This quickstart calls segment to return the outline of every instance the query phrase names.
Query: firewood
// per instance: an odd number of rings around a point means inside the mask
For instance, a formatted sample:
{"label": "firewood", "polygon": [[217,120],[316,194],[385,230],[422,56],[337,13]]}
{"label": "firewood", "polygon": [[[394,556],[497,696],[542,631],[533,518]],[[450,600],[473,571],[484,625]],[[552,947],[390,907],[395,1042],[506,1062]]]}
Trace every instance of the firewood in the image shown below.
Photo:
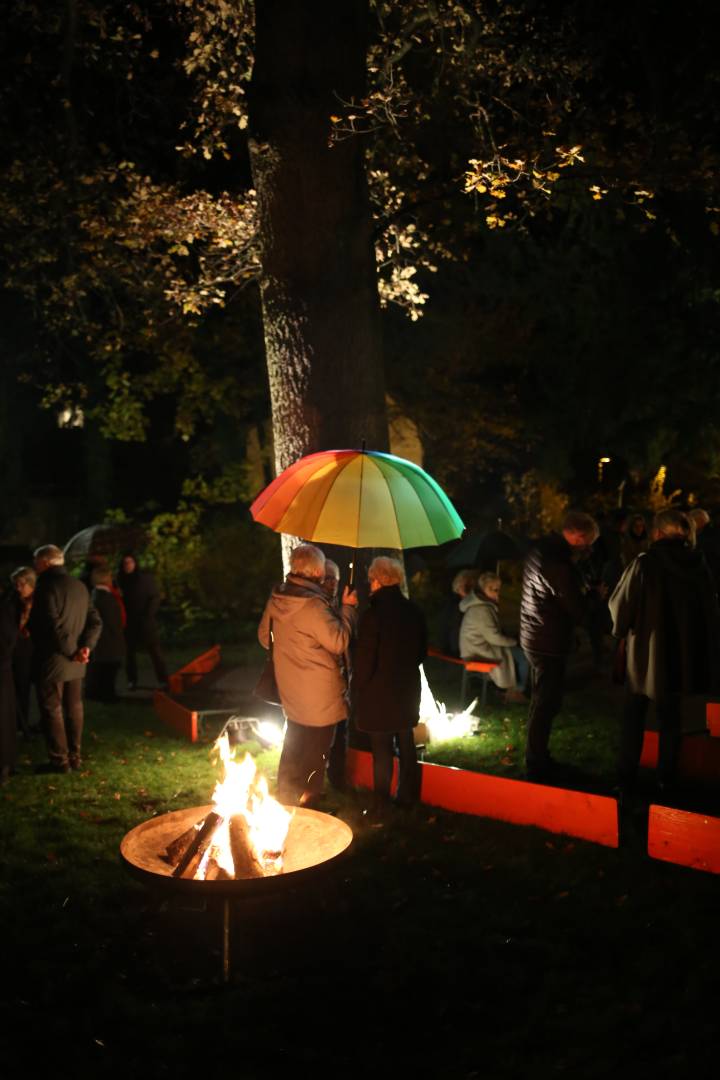
{"label": "firewood", "polygon": [[250,843],[248,825],[246,819],[240,814],[232,816],[230,820],[230,844],[234,867],[234,876],[236,880],[242,879],[264,877],[264,871]]}
{"label": "firewood", "polygon": [[215,812],[210,812],[206,818],[201,828],[191,841],[182,857],[173,871],[172,877],[182,877],[188,879],[194,878],[201,860],[211,841],[216,828],[222,822],[223,818]]}
{"label": "firewood", "polygon": [[165,850],[165,853],[160,855],[163,860],[173,866],[178,863],[184,852],[195,837],[204,823],[205,817],[186,830],[179,836],[168,844]]}

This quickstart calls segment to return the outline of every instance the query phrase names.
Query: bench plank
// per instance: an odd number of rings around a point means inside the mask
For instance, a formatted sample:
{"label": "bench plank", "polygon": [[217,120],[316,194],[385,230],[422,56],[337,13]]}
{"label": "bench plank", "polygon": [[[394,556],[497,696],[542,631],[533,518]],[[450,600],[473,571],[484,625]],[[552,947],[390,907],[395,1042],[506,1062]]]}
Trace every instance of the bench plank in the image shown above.
{"label": "bench plank", "polygon": [[703,815],[652,804],[649,809],[648,830],[648,853],[653,858],[715,873],[720,873],[720,819]]}

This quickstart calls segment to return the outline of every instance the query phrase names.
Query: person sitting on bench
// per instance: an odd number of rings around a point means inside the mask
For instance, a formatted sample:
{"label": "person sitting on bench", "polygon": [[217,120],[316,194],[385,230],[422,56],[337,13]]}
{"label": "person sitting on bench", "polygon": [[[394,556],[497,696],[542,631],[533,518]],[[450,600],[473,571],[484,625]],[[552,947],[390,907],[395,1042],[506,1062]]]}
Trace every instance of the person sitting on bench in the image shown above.
{"label": "person sitting on bench", "polygon": [[460,606],[463,616],[460,632],[460,654],[462,659],[467,660],[479,658],[498,661],[497,665],[488,676],[498,688],[506,691],[505,702],[528,702],[524,692],[529,669],[528,662],[516,639],[503,633],[500,625],[498,607],[502,581],[495,573],[487,572],[480,575],[476,588],[461,600]]}

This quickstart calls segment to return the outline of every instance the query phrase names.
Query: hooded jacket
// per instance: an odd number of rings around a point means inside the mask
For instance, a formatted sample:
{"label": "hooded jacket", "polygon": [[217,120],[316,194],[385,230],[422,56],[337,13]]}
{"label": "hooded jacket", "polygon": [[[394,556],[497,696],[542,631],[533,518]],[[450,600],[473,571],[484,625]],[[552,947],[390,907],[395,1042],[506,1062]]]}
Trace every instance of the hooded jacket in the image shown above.
{"label": "hooded jacket", "polygon": [[259,642],[267,649],[270,644],[270,623],[272,619],[274,669],[282,705],[288,719],[305,726],[320,727],[334,724],[346,718],[348,711],[344,696],[346,688],[339,661],[349,646],[355,619],[355,608],[344,604],[339,611],[332,604],[319,583],[312,579],[290,574],[283,584],[275,588],[265,608],[258,630]]}
{"label": "hooded jacket", "polygon": [[462,599],[459,606],[463,616],[460,632],[460,656],[464,659],[480,658],[499,661],[498,666],[490,672],[490,679],[501,689],[513,688],[516,682],[515,669],[511,648],[517,644],[516,639],[503,633],[500,626],[497,604],[485,597],[472,592]]}
{"label": "hooded jacket", "polygon": [[715,689],[718,647],[718,608],[711,575],[701,553],[686,546],[682,539],[668,538],[654,542],[648,552],[635,558],[627,568],[609,600],[614,636],[627,639],[627,681],[629,690],[656,700],[675,693],[708,693]]}

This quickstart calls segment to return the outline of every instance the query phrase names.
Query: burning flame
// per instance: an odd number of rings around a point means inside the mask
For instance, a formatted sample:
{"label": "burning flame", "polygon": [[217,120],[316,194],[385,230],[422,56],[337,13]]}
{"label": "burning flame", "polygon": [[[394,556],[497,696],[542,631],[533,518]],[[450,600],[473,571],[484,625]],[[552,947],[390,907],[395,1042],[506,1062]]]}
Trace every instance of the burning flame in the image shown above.
{"label": "burning flame", "polygon": [[477,718],[472,714],[477,703],[477,698],[463,711],[459,713],[448,713],[444,703],[435,699],[430,687],[422,665],[420,667],[421,685],[420,721],[426,725],[431,742],[464,737],[472,733],[476,725]]}
{"label": "burning flame", "polygon": [[266,876],[280,873],[282,869],[282,855],[292,815],[269,794],[266,779],[258,774],[254,759],[247,753],[238,761],[233,755],[227,735],[223,735],[214,743],[222,768],[222,777],[216,784],[212,798],[214,810],[221,818],[196,875],[204,879],[209,861],[214,860],[230,877],[235,877],[230,831],[232,818],[239,817],[246,823],[248,840],[256,860]]}

